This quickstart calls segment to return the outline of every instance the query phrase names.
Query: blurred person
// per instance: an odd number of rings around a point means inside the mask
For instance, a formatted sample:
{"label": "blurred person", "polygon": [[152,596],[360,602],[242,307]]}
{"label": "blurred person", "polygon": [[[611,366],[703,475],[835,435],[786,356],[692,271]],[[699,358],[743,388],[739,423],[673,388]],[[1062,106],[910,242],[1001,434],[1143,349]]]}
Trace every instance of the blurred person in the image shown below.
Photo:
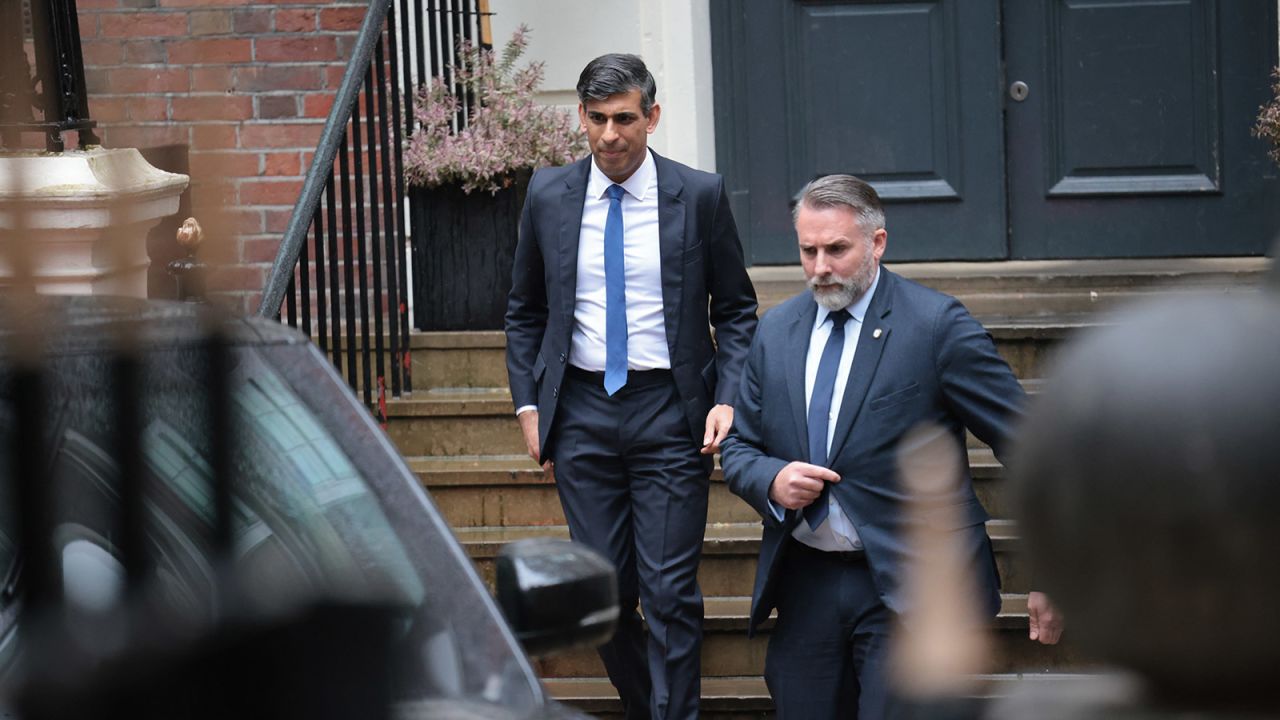
{"label": "blurred person", "polygon": [[[831,175],[814,180],[803,189],[793,214],[803,268],[810,289],[767,313],[751,346],[741,384],[734,427],[721,458],[729,488],[759,511],[765,525],[751,609],[750,633],[778,609],[766,660],[765,678],[781,718],[887,717],[894,711],[888,680],[888,637],[899,615],[910,611],[901,583],[909,550],[903,508],[911,497],[898,478],[896,448],[903,435],[923,421],[938,425],[963,448],[966,427],[1003,457],[1011,424],[1020,417],[1026,395],[983,327],[955,299],[919,285],[880,267],[887,240],[883,208],[873,187],[852,175]],[[1000,609],[999,577],[984,523],[990,518],[975,496],[967,466],[945,502],[954,518],[947,534],[975,578],[981,609],[992,618]],[[1041,593],[1033,592],[1028,601],[1033,641],[1057,643],[1062,621]]]}
{"label": "blurred person", "polygon": [[[661,108],[655,101],[656,83],[639,56],[610,54],[592,60],[582,72],[577,87],[581,125],[588,137],[592,156],[568,166],[541,170],[532,178],[522,216],[506,323],[509,383],[529,455],[554,476],[572,537],[603,553],[618,567],[621,615],[617,635],[599,651],[629,717],[689,718],[698,716],[703,603],[696,577],[705,528],[712,461],[733,421],[739,376],[756,323],[756,301],[721,177],[668,160],[647,149],[647,137],[657,129]],[[636,608],[642,602],[649,636]]]}

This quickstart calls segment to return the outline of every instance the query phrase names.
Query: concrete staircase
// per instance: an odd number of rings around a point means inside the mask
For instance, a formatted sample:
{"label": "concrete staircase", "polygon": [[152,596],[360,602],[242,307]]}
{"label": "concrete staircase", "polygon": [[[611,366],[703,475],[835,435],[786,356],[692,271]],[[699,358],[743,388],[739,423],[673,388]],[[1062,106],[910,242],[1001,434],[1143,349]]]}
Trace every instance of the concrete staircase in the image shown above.
{"label": "concrete staircase", "polygon": [[[412,342],[415,392],[411,398],[390,402],[388,432],[452,525],[485,579],[492,580],[494,556],[505,542],[533,536],[568,537],[555,489],[526,455],[505,384],[504,338],[501,332],[415,334]],[[960,298],[983,321],[1023,384],[1034,394],[1056,345],[1081,328],[1107,320],[1102,311],[1145,298],[1188,292],[1245,292],[1260,281],[1270,266],[1265,258],[1144,261],[1056,261],[1050,262],[904,265],[895,270]],[[718,469],[713,477],[700,580],[707,601],[703,666],[704,714],[720,717],[758,717],[770,714],[771,705],[761,677],[769,627],[752,640],[746,637],[746,619],[760,537],[759,520],[752,509],[728,492]],[[1018,535],[1001,466],[988,449],[971,440],[969,458],[979,496],[994,519],[989,525],[1007,594],[994,628],[996,654],[982,692],[1001,695],[1014,681],[1075,673],[1089,666],[1067,639],[1062,645],[1047,648],[1026,640],[1026,573],[1018,554]],[[582,649],[535,662],[553,695],[594,714],[611,715],[621,709],[594,650]],[[752,274],[765,309],[802,289],[799,267],[753,269]]]}

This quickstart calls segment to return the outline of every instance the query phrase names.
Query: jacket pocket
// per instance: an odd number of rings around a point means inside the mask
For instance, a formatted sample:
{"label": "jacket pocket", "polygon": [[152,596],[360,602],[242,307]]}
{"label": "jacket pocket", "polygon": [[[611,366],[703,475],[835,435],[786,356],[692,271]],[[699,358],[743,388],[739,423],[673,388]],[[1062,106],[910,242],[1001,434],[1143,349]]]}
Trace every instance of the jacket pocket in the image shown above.
{"label": "jacket pocket", "polygon": [[909,386],[871,400],[869,406],[872,411],[878,411],[891,406],[907,401],[916,397],[920,394],[920,387],[918,382],[912,382]]}
{"label": "jacket pocket", "polygon": [[701,258],[703,249],[703,243],[700,241],[695,244],[685,249],[683,255],[683,261],[686,265],[694,262]]}

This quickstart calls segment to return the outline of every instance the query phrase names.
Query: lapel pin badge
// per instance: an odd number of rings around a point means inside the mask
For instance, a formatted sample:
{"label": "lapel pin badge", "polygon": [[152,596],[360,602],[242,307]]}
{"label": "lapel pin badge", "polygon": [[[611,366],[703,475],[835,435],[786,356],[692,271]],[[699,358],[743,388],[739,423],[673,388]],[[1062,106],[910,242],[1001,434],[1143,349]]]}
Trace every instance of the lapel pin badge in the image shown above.
{"label": "lapel pin badge", "polygon": [[880,328],[876,328],[873,332],[873,339],[878,339],[880,338],[882,334],[882,330]]}

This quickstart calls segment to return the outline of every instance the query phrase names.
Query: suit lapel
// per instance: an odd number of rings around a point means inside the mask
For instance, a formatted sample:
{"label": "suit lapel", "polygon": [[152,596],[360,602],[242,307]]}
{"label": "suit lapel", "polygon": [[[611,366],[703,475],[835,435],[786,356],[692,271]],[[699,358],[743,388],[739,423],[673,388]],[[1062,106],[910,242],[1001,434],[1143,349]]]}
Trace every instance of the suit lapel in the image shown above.
{"label": "suit lapel", "polygon": [[787,393],[792,410],[798,437],[798,446],[805,454],[804,459],[807,463],[808,436],[805,385],[807,355],[817,311],[817,305],[810,293],[797,313],[788,332],[788,343],[786,351],[786,367]]}
{"label": "suit lapel", "polygon": [[893,289],[896,278],[882,267],[880,271],[880,281],[863,321],[852,365],[843,396],[840,412],[830,448],[829,457],[834,458],[838,456],[865,401],[866,394],[877,369],[882,353],[888,342],[891,329],[886,319],[891,309]]}
{"label": "suit lapel", "polygon": [[561,311],[565,328],[572,330],[576,297],[576,278],[582,217],[591,158],[589,156],[577,163],[565,178],[565,188],[561,197],[560,232],[558,251],[559,264],[558,271],[560,280],[559,287],[563,288]]}
{"label": "suit lapel", "polygon": [[683,254],[686,242],[685,225],[685,203],[682,198],[683,184],[679,176],[665,158],[653,153],[657,176],[658,194],[659,232],[664,323],[670,356],[674,360],[677,356],[675,344],[678,336],[683,275]]}

